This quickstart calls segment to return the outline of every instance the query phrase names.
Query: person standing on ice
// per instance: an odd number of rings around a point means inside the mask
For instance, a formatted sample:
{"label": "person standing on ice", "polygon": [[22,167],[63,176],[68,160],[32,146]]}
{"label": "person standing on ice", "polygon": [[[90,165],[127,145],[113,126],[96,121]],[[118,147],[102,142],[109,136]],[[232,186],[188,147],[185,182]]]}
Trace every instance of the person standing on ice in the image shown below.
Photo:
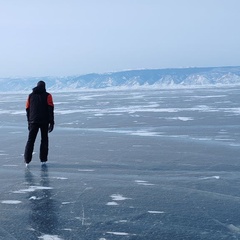
{"label": "person standing on ice", "polygon": [[26,113],[27,117],[29,134],[25,149],[24,155],[24,159],[27,167],[30,162],[31,162],[33,153],[34,145],[39,129],[40,129],[41,135],[40,152],[39,157],[42,164],[46,164],[48,157],[48,147],[49,143],[48,138],[48,133],[52,132],[54,127],[54,106],[52,96],[50,93],[46,92],[46,86],[44,81],[39,81],[36,87],[34,87],[31,94],[29,94],[26,104]]}

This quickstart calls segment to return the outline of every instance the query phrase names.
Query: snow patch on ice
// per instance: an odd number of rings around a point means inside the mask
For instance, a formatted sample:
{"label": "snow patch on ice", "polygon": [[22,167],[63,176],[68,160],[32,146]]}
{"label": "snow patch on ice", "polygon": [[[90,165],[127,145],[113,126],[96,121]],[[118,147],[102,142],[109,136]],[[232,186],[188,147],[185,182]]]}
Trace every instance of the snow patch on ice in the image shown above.
{"label": "snow patch on ice", "polygon": [[123,201],[128,199],[132,199],[131,198],[123,197],[122,195],[118,194],[113,194],[109,197],[111,197],[113,201]]}
{"label": "snow patch on ice", "polygon": [[28,199],[30,200],[38,200],[42,199],[42,198],[34,196],[33,196]]}
{"label": "snow patch on ice", "polygon": [[203,137],[195,138],[197,137],[192,137],[193,140],[204,141],[210,141],[213,139],[209,137]]}
{"label": "snow patch on ice", "polygon": [[120,221],[115,221],[115,223],[127,223],[129,221],[125,220],[118,220]]}
{"label": "snow patch on ice", "polygon": [[130,130],[122,130],[110,128],[106,128],[96,129],[95,127],[94,131],[96,131],[96,130],[105,132],[110,133],[116,133],[130,135],[141,136],[145,136],[149,137],[158,136],[162,135],[164,133],[160,132],[149,131],[142,129],[144,130],[136,130],[138,131]]}
{"label": "snow patch on ice", "polygon": [[162,214],[166,212],[162,211],[148,211],[148,213],[155,214]]}
{"label": "snow patch on ice", "polygon": [[66,231],[72,231],[72,229],[68,228],[66,228],[62,230]]}
{"label": "snow patch on ice", "polygon": [[170,119],[175,120],[186,121],[190,121],[195,120],[191,117],[173,117],[169,118],[166,119],[168,119],[172,120]]}
{"label": "snow patch on ice", "polygon": [[47,240],[64,240],[56,235],[51,235],[45,234],[47,235],[42,235],[41,237],[37,237],[40,239]]}
{"label": "snow patch on ice", "polygon": [[115,206],[120,205],[116,202],[109,202],[105,205],[111,206]]}
{"label": "snow patch on ice", "polygon": [[55,114],[64,115],[69,114],[80,113],[85,112],[85,110],[75,109],[77,110],[58,110],[54,111],[57,113]]}
{"label": "snow patch on ice", "polygon": [[37,186],[31,186],[27,189],[23,189],[15,191],[12,192],[15,193],[24,193],[33,192],[37,190],[49,190],[54,188],[51,187]]}
{"label": "snow patch on ice", "polygon": [[74,202],[62,202],[62,205],[65,205],[73,203]]}
{"label": "snow patch on ice", "polygon": [[52,177],[53,179],[62,180],[67,180],[69,178],[63,177]]}
{"label": "snow patch on ice", "polygon": [[78,169],[79,172],[94,172],[96,170],[92,169]]}
{"label": "snow patch on ice", "polygon": [[140,180],[135,180],[136,183],[146,183],[148,181]]}
{"label": "snow patch on ice", "polygon": [[21,202],[22,201],[14,200],[4,200],[0,202],[3,204],[20,204]]}
{"label": "snow patch on ice", "polygon": [[123,197],[122,195],[118,194],[113,194],[110,196],[112,199],[112,201],[105,204],[109,206],[113,206],[120,205],[115,201],[122,201],[127,200],[132,198]]}
{"label": "snow patch on ice", "polygon": [[140,185],[148,186],[152,186],[156,184],[148,183],[148,181],[140,180],[135,180],[136,183]]}
{"label": "snow patch on ice", "polygon": [[236,233],[240,233],[240,226],[236,226],[232,224],[230,224],[226,227],[231,231]]}
{"label": "snow patch on ice", "polygon": [[[7,165],[8,164],[2,166],[5,167],[18,167],[18,165],[9,165],[11,164]],[[1,154],[0,153],[0,155],[1,155]]]}
{"label": "snow patch on ice", "polygon": [[131,132],[130,135],[141,136],[159,136],[159,133],[155,132],[141,131],[137,131],[135,132]]}
{"label": "snow patch on ice", "polygon": [[139,185],[148,186],[152,186],[156,184],[148,183],[139,183]]}
{"label": "snow patch on ice", "polygon": [[239,147],[240,145],[240,144],[234,143],[229,144],[230,146],[235,147]]}
{"label": "snow patch on ice", "polygon": [[109,234],[121,236],[128,236],[135,235],[137,234],[132,234],[124,232],[107,232],[107,234]]}
{"label": "snow patch on ice", "polygon": [[200,178],[203,180],[212,179],[220,179],[220,176],[210,176],[208,177],[204,177]]}

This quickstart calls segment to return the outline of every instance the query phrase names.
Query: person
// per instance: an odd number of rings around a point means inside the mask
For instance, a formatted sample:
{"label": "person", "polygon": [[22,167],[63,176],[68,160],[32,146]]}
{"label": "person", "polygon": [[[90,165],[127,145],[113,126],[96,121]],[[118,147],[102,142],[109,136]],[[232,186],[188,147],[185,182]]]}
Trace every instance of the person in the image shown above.
{"label": "person", "polygon": [[40,128],[41,135],[40,152],[39,156],[40,160],[43,165],[47,163],[48,157],[48,148],[49,142],[48,137],[48,133],[52,132],[54,128],[54,107],[52,95],[46,91],[46,85],[44,81],[39,81],[36,87],[33,88],[31,94],[29,94],[26,104],[26,112],[28,124],[28,128],[29,132],[24,154],[24,159],[27,167],[31,161],[35,142],[39,130]]}

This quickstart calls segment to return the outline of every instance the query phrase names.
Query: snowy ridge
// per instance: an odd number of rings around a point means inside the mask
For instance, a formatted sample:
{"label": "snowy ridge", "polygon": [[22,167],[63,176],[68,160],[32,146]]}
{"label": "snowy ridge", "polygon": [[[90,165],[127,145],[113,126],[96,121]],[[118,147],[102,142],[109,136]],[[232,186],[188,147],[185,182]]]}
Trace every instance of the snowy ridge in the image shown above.
{"label": "snowy ridge", "polygon": [[126,71],[98,74],[94,73],[85,75],[61,77],[29,77],[23,78],[19,77],[13,78],[0,78],[0,92],[19,91],[29,91],[34,87],[39,80],[44,80],[47,84],[47,88],[52,91],[73,91],[91,89],[106,89],[110,88],[117,89],[142,88],[147,88],[190,87],[212,85],[221,85],[240,84],[240,67],[210,67],[206,68],[186,68],[162,69],[127,70]]}

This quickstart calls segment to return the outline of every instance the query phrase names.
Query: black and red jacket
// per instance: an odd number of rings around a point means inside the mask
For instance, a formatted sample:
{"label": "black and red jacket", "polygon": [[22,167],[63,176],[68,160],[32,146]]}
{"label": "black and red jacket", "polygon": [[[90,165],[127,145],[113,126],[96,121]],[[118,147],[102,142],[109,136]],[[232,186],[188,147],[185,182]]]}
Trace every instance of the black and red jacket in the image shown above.
{"label": "black and red jacket", "polygon": [[38,86],[34,88],[32,92],[28,97],[26,104],[27,119],[29,123],[47,124],[52,123],[50,124],[54,124],[54,106],[53,102],[52,95],[46,91],[45,87],[39,86]]}

